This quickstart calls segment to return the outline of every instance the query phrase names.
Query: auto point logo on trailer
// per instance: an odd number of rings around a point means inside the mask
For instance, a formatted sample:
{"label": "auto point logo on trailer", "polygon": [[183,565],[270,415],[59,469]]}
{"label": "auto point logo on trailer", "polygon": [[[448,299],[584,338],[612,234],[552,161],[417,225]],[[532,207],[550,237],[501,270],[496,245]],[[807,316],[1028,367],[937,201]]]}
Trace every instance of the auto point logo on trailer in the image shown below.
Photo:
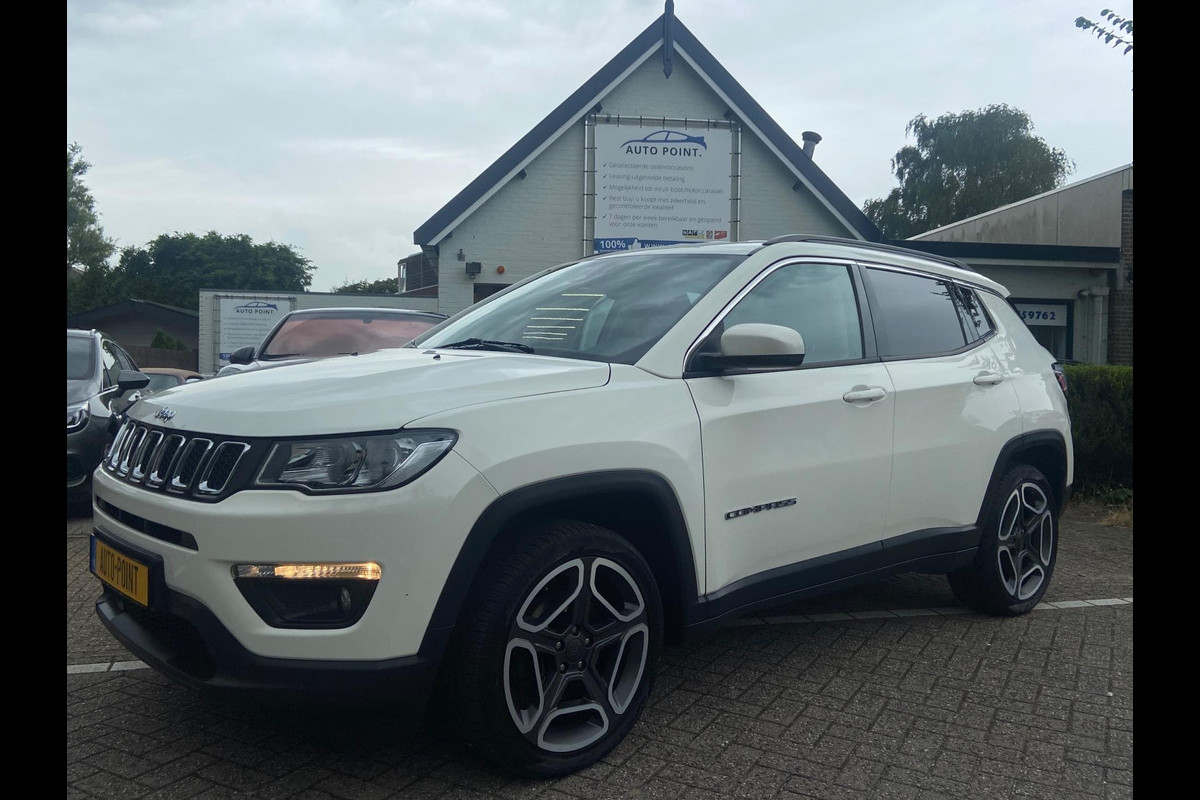
{"label": "auto point logo on trailer", "polygon": [[278,305],[264,301],[253,301],[234,307],[234,313],[239,314],[270,314],[278,311]]}
{"label": "auto point logo on trailer", "polygon": [[707,145],[703,136],[695,136],[679,131],[664,129],[650,133],[641,138],[627,140],[620,146],[623,153],[627,155],[637,155],[699,157],[703,150],[707,150]]}

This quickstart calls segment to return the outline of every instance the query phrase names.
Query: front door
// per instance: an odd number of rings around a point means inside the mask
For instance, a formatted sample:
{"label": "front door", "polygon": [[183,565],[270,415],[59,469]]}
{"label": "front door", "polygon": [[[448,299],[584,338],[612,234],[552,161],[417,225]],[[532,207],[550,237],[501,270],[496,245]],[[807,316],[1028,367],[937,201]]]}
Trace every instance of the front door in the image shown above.
{"label": "front door", "polygon": [[738,581],[829,554],[878,545],[886,515],[891,469],[894,399],[888,370],[875,357],[860,320],[858,288],[850,265],[834,262],[802,262],[780,265],[759,278],[717,326],[715,333],[740,323],[761,322],[785,325],[799,331],[805,342],[806,358],[800,368],[766,372],[694,377],[687,380],[701,420],[705,493],[707,593],[711,594]]}

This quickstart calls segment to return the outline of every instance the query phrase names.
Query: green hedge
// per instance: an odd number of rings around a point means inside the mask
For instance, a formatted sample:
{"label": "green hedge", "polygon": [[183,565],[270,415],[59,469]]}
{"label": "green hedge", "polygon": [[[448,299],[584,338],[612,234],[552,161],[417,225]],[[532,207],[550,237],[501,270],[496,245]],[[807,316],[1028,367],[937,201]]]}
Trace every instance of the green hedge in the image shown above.
{"label": "green hedge", "polygon": [[1133,367],[1127,366],[1066,365],[1065,369],[1068,385],[1068,404],[1071,416],[1075,459],[1075,489],[1104,489],[1116,486],[1133,487]]}

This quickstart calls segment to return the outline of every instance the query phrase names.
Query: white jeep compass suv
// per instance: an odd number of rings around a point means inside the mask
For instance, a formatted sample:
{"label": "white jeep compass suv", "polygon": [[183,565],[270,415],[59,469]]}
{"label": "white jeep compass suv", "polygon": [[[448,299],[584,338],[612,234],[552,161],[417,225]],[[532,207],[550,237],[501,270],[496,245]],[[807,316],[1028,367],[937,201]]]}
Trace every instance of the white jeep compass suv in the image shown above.
{"label": "white jeep compass suv", "polygon": [[812,236],[787,236],[764,242],[697,244],[596,256],[543,271],[437,325],[407,347],[237,375],[162,391],[136,402],[95,478],[92,568],[104,587],[96,610],[109,631],[146,663],[185,685],[235,697],[389,702],[418,720],[429,707],[454,716],[482,755],[499,767],[531,775],[561,775],[597,761],[626,736],[648,698],[662,644],[732,616],[901,571],[946,573],[957,596],[978,611],[1005,616],[1027,612],[1043,597],[1055,569],[1057,521],[1073,480],[1072,444],[1062,376],[1006,300],[1005,288],[955,262],[893,247]]}

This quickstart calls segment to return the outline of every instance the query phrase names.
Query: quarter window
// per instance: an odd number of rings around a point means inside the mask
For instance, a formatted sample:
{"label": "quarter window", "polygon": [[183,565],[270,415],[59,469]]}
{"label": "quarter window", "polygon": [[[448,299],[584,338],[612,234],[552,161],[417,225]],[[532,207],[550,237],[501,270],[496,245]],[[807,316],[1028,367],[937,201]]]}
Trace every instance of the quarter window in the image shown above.
{"label": "quarter window", "polygon": [[862,331],[853,283],[845,265],[800,263],[782,267],[769,274],[744,297],[724,319],[723,330],[741,323],[769,323],[788,327],[800,332],[805,344],[804,365],[862,359],[863,355]]}
{"label": "quarter window", "polygon": [[963,324],[952,296],[954,285],[949,281],[873,268],[867,270],[873,290],[872,307],[882,357],[906,357],[944,353],[962,349],[966,343]]}
{"label": "quarter window", "polygon": [[994,328],[982,304],[973,290],[957,285],[953,285],[953,291],[963,317],[964,325],[968,339],[972,341],[984,338],[993,332]]}

